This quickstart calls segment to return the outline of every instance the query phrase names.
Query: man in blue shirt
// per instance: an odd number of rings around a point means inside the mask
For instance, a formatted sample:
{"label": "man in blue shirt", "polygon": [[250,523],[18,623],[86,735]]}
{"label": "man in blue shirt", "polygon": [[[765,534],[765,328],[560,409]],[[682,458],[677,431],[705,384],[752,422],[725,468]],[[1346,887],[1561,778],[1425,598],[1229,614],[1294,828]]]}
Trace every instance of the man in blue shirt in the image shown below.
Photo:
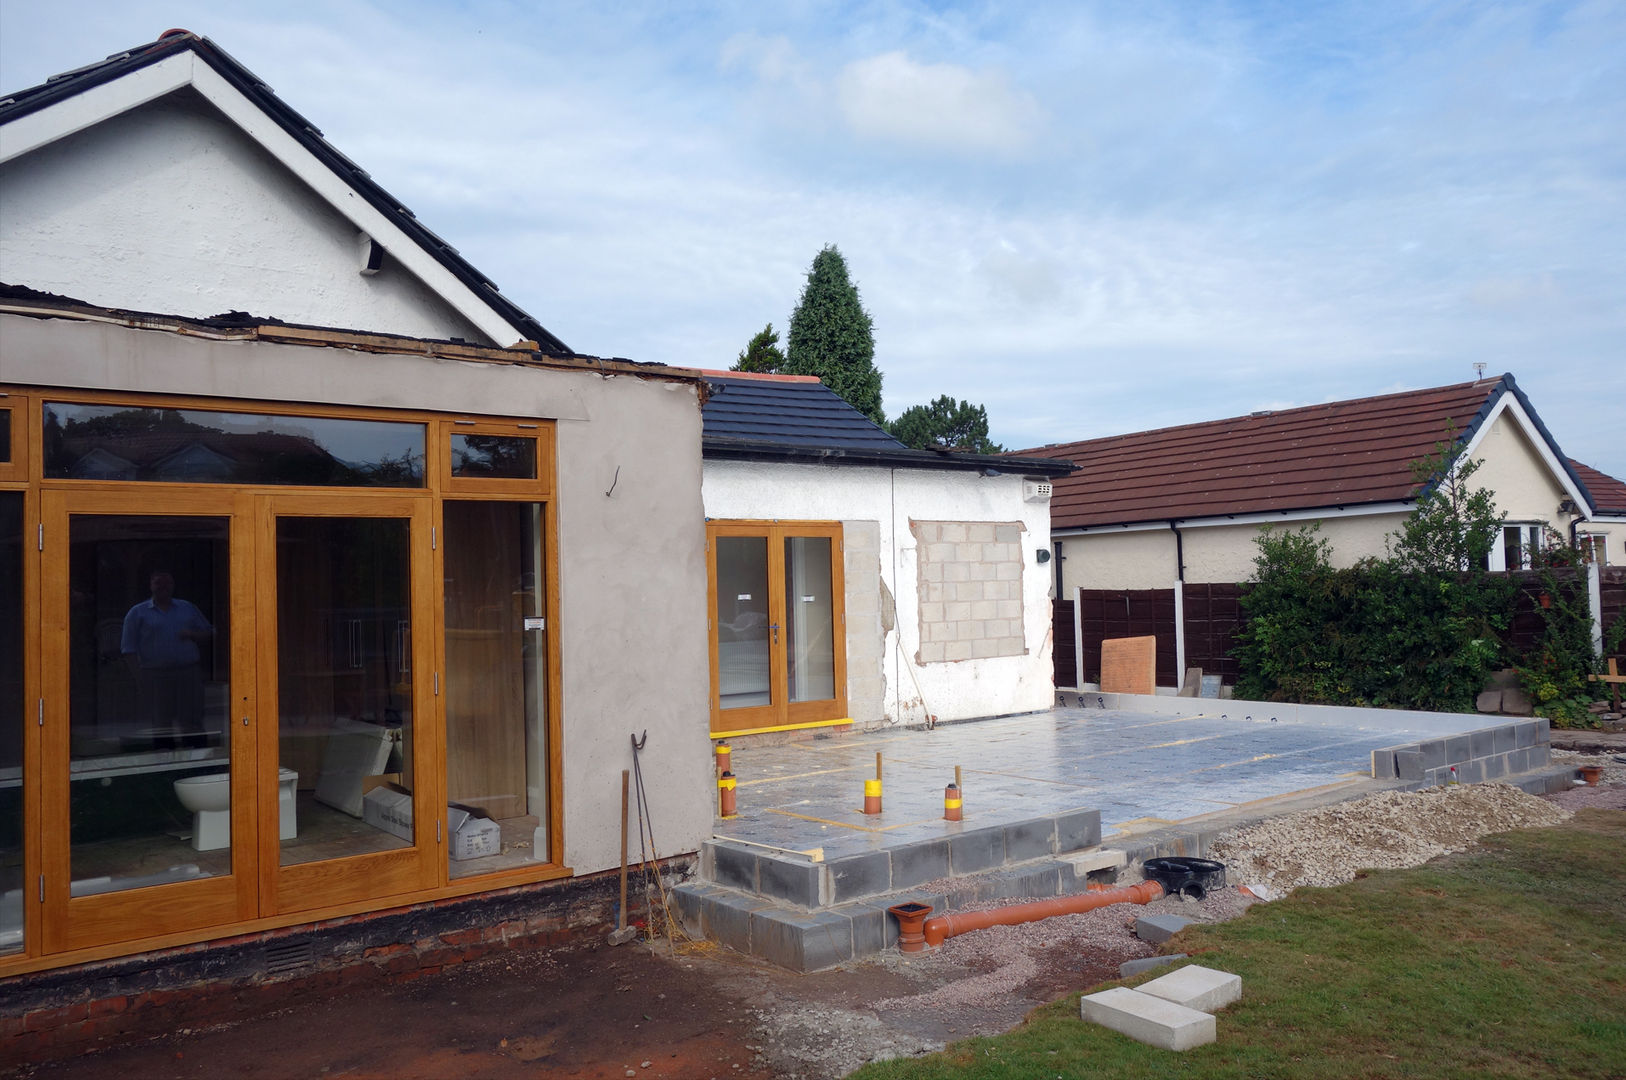
{"label": "man in blue shirt", "polygon": [[194,604],[174,596],[174,579],[168,570],[153,571],[148,582],[152,599],[135,604],[125,616],[121,638],[121,652],[137,679],[141,717],[151,728],[190,733],[204,731],[202,657],[199,646],[213,640],[213,627]]}

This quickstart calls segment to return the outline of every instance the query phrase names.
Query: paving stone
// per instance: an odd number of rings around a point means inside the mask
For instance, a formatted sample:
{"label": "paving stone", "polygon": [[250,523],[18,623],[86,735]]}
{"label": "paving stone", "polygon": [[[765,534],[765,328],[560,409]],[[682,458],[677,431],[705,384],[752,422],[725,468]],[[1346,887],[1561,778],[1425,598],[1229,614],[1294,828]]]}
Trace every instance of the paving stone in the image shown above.
{"label": "paving stone", "polygon": [[1081,1000],[1081,1018],[1117,1031],[1143,1043],[1164,1049],[1180,1051],[1215,1042],[1217,1029],[1215,1017],[1126,987],[1116,987],[1098,993],[1084,996]]}
{"label": "paving stone", "polygon": [[1198,1011],[1211,1013],[1239,999],[1242,993],[1242,982],[1240,976],[1193,964],[1181,968],[1136,987],[1140,992],[1152,995]]}
{"label": "paving stone", "polygon": [[1158,956],[1127,961],[1120,965],[1120,978],[1126,979],[1186,958],[1187,954],[1180,953],[1163,956]]}
{"label": "paving stone", "polygon": [[1481,691],[1476,697],[1476,708],[1478,712],[1492,714],[1501,712],[1503,690],[1499,689]]}
{"label": "paving stone", "polygon": [[1168,940],[1195,920],[1181,916],[1160,914],[1137,917],[1135,929],[1137,936],[1142,940],[1154,944],[1159,944]]}
{"label": "paving stone", "polygon": [[1512,688],[1503,691],[1502,711],[1505,715],[1530,716],[1533,712],[1533,706],[1527,694],[1522,689]]}

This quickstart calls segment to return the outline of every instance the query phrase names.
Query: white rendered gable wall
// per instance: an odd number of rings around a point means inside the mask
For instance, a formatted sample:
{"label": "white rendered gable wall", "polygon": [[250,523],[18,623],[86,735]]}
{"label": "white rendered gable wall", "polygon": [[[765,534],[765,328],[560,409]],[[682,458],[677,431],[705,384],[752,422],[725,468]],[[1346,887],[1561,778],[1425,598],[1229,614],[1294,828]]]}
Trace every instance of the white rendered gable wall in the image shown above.
{"label": "white rendered gable wall", "polygon": [[359,230],[193,91],[180,90],[0,165],[0,280],[100,305],[190,316],[209,316],[233,310],[299,323],[491,344],[495,343],[387,254],[378,274],[360,275]]}

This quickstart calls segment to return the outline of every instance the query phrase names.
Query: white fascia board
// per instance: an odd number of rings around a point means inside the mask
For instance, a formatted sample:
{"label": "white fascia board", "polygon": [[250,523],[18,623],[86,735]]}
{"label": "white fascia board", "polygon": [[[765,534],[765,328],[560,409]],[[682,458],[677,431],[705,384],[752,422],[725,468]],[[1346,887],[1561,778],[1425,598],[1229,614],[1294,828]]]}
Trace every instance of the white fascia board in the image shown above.
{"label": "white fascia board", "polygon": [[1589,501],[1575,485],[1563,465],[1552,452],[1551,448],[1535,424],[1519,403],[1515,393],[1505,391],[1457,460],[1458,464],[1470,460],[1496,420],[1505,413],[1516,422],[1550,473],[1583,515],[1590,516],[1593,509]]}
{"label": "white fascia board", "polygon": [[247,98],[192,52],[185,51],[78,94],[0,127],[0,163],[185,87],[190,86],[362,232],[376,240],[407,270],[500,346],[509,346],[525,338],[519,329],[501,317],[460,280]]}
{"label": "white fascia board", "polygon": [[[1409,513],[1413,508],[1411,501],[1393,501],[1352,506],[1273,512],[1264,512],[1196,518],[1172,518],[1174,526],[1183,529],[1318,520],[1376,515]],[[1051,531],[1054,538],[1170,529],[1170,519],[1155,522],[1143,522],[1126,525],[1105,525]]]}
{"label": "white fascia board", "polygon": [[111,81],[94,87],[0,126],[0,164],[8,161],[192,84],[195,58],[190,51],[180,53]]}
{"label": "white fascia board", "polygon": [[1588,518],[1584,519],[1584,523],[1609,524],[1626,524],[1626,514],[1602,513],[1597,513]]}

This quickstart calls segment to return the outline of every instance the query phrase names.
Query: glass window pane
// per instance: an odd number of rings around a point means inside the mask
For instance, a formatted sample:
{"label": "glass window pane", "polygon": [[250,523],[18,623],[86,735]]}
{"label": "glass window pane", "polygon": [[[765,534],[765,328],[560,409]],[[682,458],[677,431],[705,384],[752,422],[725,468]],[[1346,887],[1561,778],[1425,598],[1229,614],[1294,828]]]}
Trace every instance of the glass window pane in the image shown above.
{"label": "glass window pane", "polygon": [[46,477],[67,479],[363,487],[423,487],[424,481],[425,424],[312,417],[294,417],[206,411],[49,403],[44,405],[44,452]]}
{"label": "glass window pane", "polygon": [[537,474],[536,438],[475,434],[452,434],[450,442],[452,461],[452,475],[459,478],[518,479],[535,479]]}
{"label": "glass window pane", "polygon": [[19,492],[0,492],[0,954],[20,951],[23,946],[23,859],[22,766],[24,698],[23,675],[22,539],[23,495]]}
{"label": "glass window pane", "polygon": [[229,725],[230,596],[227,519],[210,517],[112,516],[74,515],[69,528],[69,634],[71,894],[84,896],[231,872]]}
{"label": "glass window pane", "polygon": [[10,463],[13,459],[11,440],[12,434],[11,409],[0,409],[0,463]]}
{"label": "glass window pane", "polygon": [[772,704],[769,648],[771,627],[769,615],[767,541],[765,537],[720,537],[716,541],[718,682],[721,709]]}
{"label": "glass window pane", "polygon": [[785,542],[785,569],[787,654],[786,658],[790,701],[829,700],[835,698],[831,540],[827,537],[786,537]]}
{"label": "glass window pane", "polygon": [[543,509],[539,504],[450,501],[444,504],[445,687],[447,784],[450,812],[449,868],[453,878],[549,861],[547,818],[549,748],[546,739],[546,653],[542,534]]}
{"label": "glass window pane", "polygon": [[412,846],[414,829],[409,538],[409,523],[403,519],[280,517],[276,529],[279,779],[281,864],[290,865]]}

